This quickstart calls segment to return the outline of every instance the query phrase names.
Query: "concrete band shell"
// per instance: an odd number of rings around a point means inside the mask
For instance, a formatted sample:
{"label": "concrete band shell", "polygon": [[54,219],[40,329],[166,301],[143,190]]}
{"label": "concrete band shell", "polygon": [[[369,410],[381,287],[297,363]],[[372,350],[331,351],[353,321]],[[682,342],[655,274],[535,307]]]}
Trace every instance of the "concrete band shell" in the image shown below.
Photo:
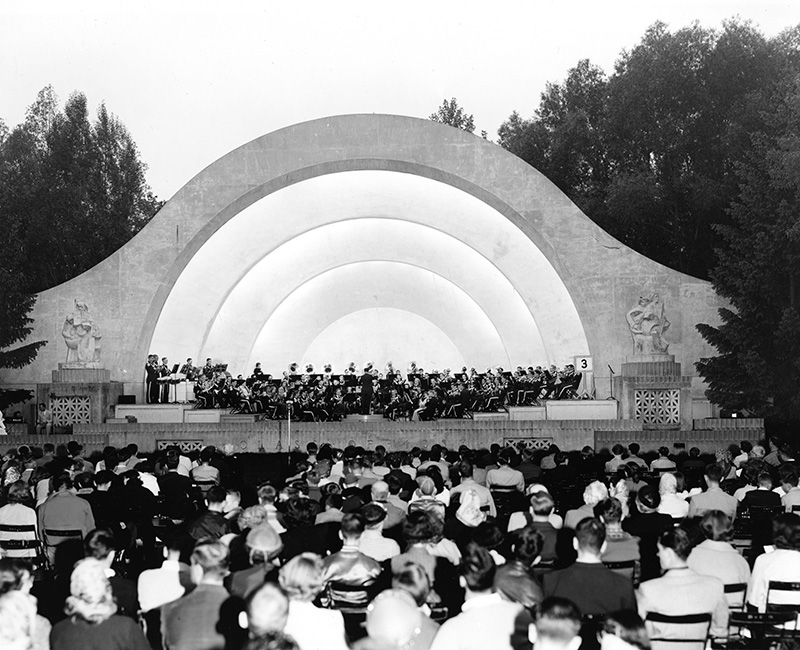
{"label": "concrete band shell", "polygon": [[[3,373],[5,383],[45,382],[65,353],[59,331],[76,298],[88,303],[103,333],[102,360],[114,380],[140,385],[146,356],[151,351],[178,361],[211,357],[230,363],[233,373],[247,373],[255,360],[278,364],[308,351],[356,313],[413,314],[427,323],[431,339],[452,343],[451,356],[468,364],[567,363],[574,354],[594,354],[597,371],[625,360],[632,350],[624,315],[639,295],[659,290],[671,317],[670,350],[688,373],[694,360],[712,353],[693,328],[697,322],[717,322],[716,309],[722,304],[708,283],[668,269],[632,251],[597,227],[543,175],[500,147],[463,131],[421,119],[386,115],[345,115],[302,123],[262,136],[219,159],[188,182],[134,239],[102,263],[73,280],[40,294],[34,311],[35,337],[49,340],[33,366]],[[358,291],[341,291],[361,279]],[[280,332],[295,337],[275,341]],[[319,365],[332,359],[307,359]],[[411,359],[393,359],[399,367]]]}

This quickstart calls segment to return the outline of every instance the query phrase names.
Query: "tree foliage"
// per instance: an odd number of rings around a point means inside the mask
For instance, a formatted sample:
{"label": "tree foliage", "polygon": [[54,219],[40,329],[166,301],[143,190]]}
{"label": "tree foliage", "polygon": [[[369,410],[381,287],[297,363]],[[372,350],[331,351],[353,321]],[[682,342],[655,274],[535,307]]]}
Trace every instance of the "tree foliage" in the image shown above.
{"label": "tree foliage", "polygon": [[731,207],[732,223],[718,228],[725,245],[719,250],[719,261],[711,274],[716,291],[729,300],[733,308],[720,310],[722,324],[718,327],[700,323],[698,330],[719,352],[718,356],[696,363],[699,374],[709,383],[708,396],[716,403],[728,409],[781,419],[800,419],[800,78],[796,64],[789,58],[785,78],[790,82],[777,84],[773,92],[760,97],[760,112],[765,118],[763,127],[750,135],[752,147],[746,159],[737,171],[741,191]]}
{"label": "tree foliage", "polygon": [[151,193],[145,181],[145,166],[140,159],[136,145],[122,123],[101,104],[94,122],[89,120],[87,98],[81,93],[72,93],[62,111],[53,89],[48,86],[41,91],[27,112],[25,121],[10,131],[0,143],[0,218],[8,228],[15,255],[4,261],[6,266],[23,272],[29,291],[39,291],[70,279],[98,263],[126,242],[148,222],[162,204]]}
{"label": "tree foliage", "polygon": [[747,136],[760,120],[750,98],[773,85],[780,71],[774,52],[783,49],[778,39],[769,42],[748,22],[729,21],[719,30],[705,29],[696,24],[672,33],[662,22],[650,26],[637,46],[621,54],[610,77],[587,60],[580,61],[561,83],[548,84],[533,118],[524,121],[515,111],[498,131],[500,144],[542,171],[592,219],[618,239],[642,253],[680,271],[707,278],[714,259],[714,248],[721,243],[713,224],[730,222],[727,209],[739,189],[735,171],[750,146]]}
{"label": "tree foliage", "polygon": [[466,131],[473,134],[475,128],[474,119],[472,114],[467,115],[462,107],[459,106],[456,98],[452,98],[449,101],[445,99],[437,111],[429,116],[430,120],[455,127]]}

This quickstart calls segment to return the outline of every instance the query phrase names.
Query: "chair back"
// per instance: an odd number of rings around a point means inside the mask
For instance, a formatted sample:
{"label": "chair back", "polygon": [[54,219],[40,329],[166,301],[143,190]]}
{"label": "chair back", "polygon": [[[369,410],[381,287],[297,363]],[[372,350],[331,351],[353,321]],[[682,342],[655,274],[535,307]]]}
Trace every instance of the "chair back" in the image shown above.
{"label": "chair back", "polygon": [[654,650],[659,650],[667,648],[682,648],[686,650],[703,650],[707,642],[711,623],[711,613],[705,613],[678,615],[670,615],[653,612],[648,612],[645,623]]}
{"label": "chair back", "polygon": [[36,532],[36,526],[33,524],[0,524],[0,547],[3,551],[5,556],[9,557],[24,558],[34,558],[41,556],[41,543],[37,537]]}
{"label": "chair back", "polygon": [[747,583],[733,583],[724,585],[724,591],[727,603],[728,603],[729,611],[744,611],[746,597]]}
{"label": "chair back", "polygon": [[800,613],[800,582],[769,581],[768,584],[766,605],[768,611],[787,611]]}
{"label": "chair back", "polygon": [[627,577],[633,584],[636,573],[636,565],[637,561],[632,559],[633,560],[617,561],[612,562],[610,561],[604,561],[603,563],[605,567]]}
{"label": "chair back", "polygon": [[47,546],[54,546],[71,539],[83,540],[83,532],[79,529],[44,529],[44,541]]}

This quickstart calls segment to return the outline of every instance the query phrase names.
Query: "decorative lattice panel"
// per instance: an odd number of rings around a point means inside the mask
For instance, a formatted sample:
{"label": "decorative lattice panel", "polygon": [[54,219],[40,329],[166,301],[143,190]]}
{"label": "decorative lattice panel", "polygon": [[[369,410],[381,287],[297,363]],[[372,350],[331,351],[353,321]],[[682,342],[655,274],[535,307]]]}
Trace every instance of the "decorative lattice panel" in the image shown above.
{"label": "decorative lattice panel", "polygon": [[201,451],[206,446],[203,440],[190,440],[168,439],[158,439],[156,442],[156,450],[164,450],[172,446],[178,446],[184,454],[194,451]]}
{"label": "decorative lattice panel", "polygon": [[636,389],[635,394],[635,417],[646,424],[680,424],[680,389]]}
{"label": "decorative lattice panel", "polygon": [[57,396],[51,400],[51,405],[54,425],[59,426],[63,426],[77,424],[89,424],[91,421],[91,404],[90,397],[86,396]]}
{"label": "decorative lattice panel", "polygon": [[513,437],[504,437],[503,441],[505,445],[511,445],[519,449],[520,447],[520,442],[525,447],[532,450],[547,450],[553,442],[553,438],[535,438]]}

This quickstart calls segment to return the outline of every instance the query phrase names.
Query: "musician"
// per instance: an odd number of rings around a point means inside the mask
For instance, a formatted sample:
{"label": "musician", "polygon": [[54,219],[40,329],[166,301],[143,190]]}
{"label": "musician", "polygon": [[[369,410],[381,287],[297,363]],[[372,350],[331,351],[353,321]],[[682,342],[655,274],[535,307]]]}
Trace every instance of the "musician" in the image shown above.
{"label": "musician", "polygon": [[372,364],[368,363],[364,369],[364,372],[360,378],[361,394],[361,415],[370,415],[370,409],[373,396],[373,385]]}
{"label": "musician", "polygon": [[163,357],[161,365],[158,368],[158,374],[160,386],[160,398],[161,403],[165,404],[169,403],[170,382],[169,382],[168,378],[171,374],[167,357]]}
{"label": "musician", "polygon": [[192,362],[192,358],[188,358],[185,364],[183,364],[179,370],[179,373],[183,375],[187,381],[194,381],[196,378],[198,372],[197,368],[193,366]]}
{"label": "musician", "polygon": [[255,366],[251,375],[251,379],[260,379],[265,375],[261,367],[261,362],[256,362]]}
{"label": "musician", "polygon": [[208,358],[202,370],[202,374],[205,378],[209,380],[213,379],[214,375],[214,369],[211,358]]}
{"label": "musician", "polygon": [[157,361],[157,355],[151,354],[148,356],[145,368],[146,376],[146,402],[149,404],[155,404],[159,402],[159,384],[157,380],[159,376],[159,373]]}

